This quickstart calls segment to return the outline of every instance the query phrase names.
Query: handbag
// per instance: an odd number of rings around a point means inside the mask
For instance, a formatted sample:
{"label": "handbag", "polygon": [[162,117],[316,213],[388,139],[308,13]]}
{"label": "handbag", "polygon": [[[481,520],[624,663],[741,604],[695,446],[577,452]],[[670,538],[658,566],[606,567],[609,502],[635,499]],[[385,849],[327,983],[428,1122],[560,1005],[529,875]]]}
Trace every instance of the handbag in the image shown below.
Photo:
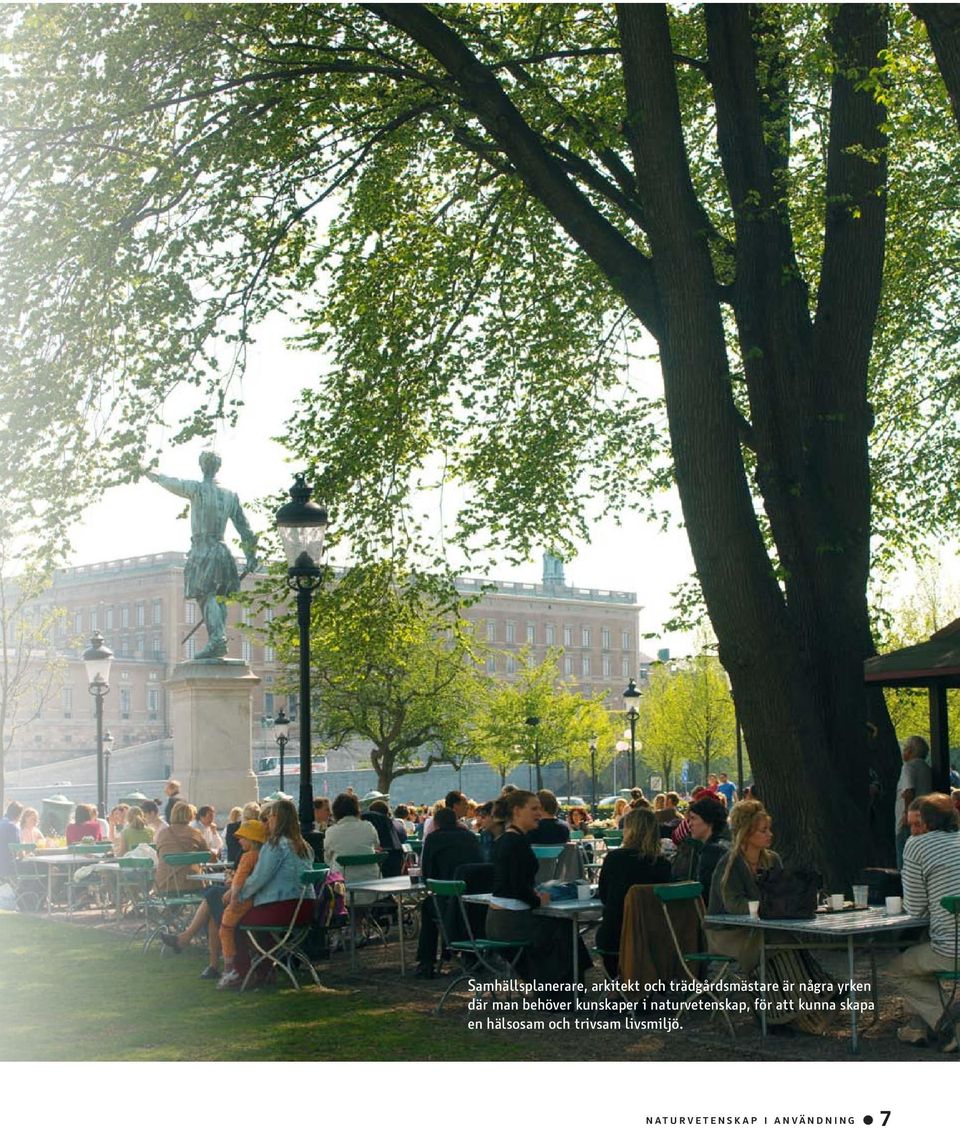
{"label": "handbag", "polygon": [[763,871],[756,876],[759,889],[759,918],[774,920],[790,920],[813,919],[816,914],[818,891],[822,882],[819,874],[813,871],[801,869],[776,869]]}

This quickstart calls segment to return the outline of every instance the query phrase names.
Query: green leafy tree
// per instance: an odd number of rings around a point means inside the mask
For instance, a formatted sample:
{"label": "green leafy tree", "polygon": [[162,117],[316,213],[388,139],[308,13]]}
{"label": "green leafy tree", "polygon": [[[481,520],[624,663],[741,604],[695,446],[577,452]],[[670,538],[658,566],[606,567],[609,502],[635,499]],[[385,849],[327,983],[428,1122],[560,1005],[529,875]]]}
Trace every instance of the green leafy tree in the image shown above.
{"label": "green leafy tree", "polygon": [[[321,589],[313,599],[311,636],[312,726],[320,742],[332,748],[357,739],[371,742],[370,758],[381,791],[388,792],[395,778],[426,772],[436,763],[462,764],[481,688],[467,623],[459,617],[455,590],[437,579],[404,571],[388,561],[351,568]],[[298,662],[295,623],[287,617],[274,619],[269,630],[280,660],[294,670]],[[269,588],[257,597],[274,602]]]}
{"label": "green leafy tree", "polygon": [[[588,533],[591,507],[656,509],[656,490],[675,481],[706,607],[735,693],[758,779],[789,851],[836,879],[850,877],[874,852],[867,817],[866,718],[874,715],[888,777],[898,761],[881,693],[865,693],[861,663],[874,651],[866,594],[872,547],[919,543],[956,518],[958,313],[954,274],[957,211],[956,24],[946,5],[830,5],[267,5],[9,6],[2,89],[1,416],[12,419],[6,466],[37,465],[52,451],[80,490],[92,488],[91,465],[122,479],[152,457],[143,419],[161,417],[175,387],[197,385],[197,397],[172,424],[174,440],[201,434],[239,409],[238,372],[256,320],[288,302],[302,319],[302,344],[325,355],[316,385],[306,390],[289,440],[359,549],[392,536],[418,537],[413,486],[452,477],[471,488],[458,525],[462,543],[524,557],[535,540],[563,546]],[[637,395],[628,359],[656,352],[665,394]]]}

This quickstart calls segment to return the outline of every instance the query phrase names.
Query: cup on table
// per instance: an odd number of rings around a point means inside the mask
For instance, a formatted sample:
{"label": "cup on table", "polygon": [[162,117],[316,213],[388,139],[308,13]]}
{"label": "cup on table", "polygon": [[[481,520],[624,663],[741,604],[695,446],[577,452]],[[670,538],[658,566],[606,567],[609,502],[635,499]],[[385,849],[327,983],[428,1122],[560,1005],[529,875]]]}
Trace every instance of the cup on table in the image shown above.
{"label": "cup on table", "polygon": [[758,917],[760,904],[759,900],[748,901],[748,907],[749,915],[754,918]]}
{"label": "cup on table", "polygon": [[577,896],[579,900],[587,900],[591,898],[591,889],[589,884],[583,883],[585,884],[578,884],[577,889]]}
{"label": "cup on table", "polygon": [[885,914],[888,916],[894,916],[902,913],[902,897],[898,896],[889,896],[885,898]]}
{"label": "cup on table", "polygon": [[868,907],[869,886],[865,884],[859,884],[852,887],[854,904],[856,908],[864,908]]}
{"label": "cup on table", "polygon": [[836,894],[830,894],[828,900],[828,905],[831,911],[841,911],[844,906],[844,897],[842,893]]}
{"label": "cup on table", "polygon": [[414,885],[420,881],[421,873],[421,867],[408,867],[407,874]]}

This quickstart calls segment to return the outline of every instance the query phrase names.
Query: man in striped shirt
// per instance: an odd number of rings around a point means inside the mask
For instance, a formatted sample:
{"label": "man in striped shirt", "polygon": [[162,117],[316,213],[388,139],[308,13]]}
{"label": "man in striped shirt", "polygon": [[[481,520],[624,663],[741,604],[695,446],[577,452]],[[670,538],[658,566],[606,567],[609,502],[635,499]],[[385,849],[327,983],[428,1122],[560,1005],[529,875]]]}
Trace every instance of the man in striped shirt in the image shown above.
{"label": "man in striped shirt", "polygon": [[[948,796],[934,793],[915,801],[925,832],[908,838],[904,846],[902,871],[905,911],[912,916],[930,916],[929,940],[908,949],[893,960],[889,973],[901,980],[904,1010],[909,1017],[907,1024],[898,1031],[899,1041],[921,1046],[938,1029],[943,1010],[935,972],[954,970],[956,957],[954,915],[941,908],[941,898],[951,894],[960,894],[960,837],[957,812]],[[957,1052],[957,1042],[953,1038],[944,1048],[944,1052]]]}

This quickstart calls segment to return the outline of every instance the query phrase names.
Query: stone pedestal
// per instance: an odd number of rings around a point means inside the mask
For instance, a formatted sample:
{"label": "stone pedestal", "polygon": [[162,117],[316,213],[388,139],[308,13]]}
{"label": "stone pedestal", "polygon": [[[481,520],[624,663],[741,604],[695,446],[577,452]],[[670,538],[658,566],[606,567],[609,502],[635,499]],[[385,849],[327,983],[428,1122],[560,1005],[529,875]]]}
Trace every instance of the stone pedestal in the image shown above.
{"label": "stone pedestal", "polygon": [[252,766],[252,692],[259,679],[244,661],[214,659],[189,661],[178,665],[166,684],[169,692],[173,741],[173,777],[180,781],[182,794],[194,805],[210,804],[216,807],[218,826],[225,825],[230,808],[258,799],[257,781]]}

